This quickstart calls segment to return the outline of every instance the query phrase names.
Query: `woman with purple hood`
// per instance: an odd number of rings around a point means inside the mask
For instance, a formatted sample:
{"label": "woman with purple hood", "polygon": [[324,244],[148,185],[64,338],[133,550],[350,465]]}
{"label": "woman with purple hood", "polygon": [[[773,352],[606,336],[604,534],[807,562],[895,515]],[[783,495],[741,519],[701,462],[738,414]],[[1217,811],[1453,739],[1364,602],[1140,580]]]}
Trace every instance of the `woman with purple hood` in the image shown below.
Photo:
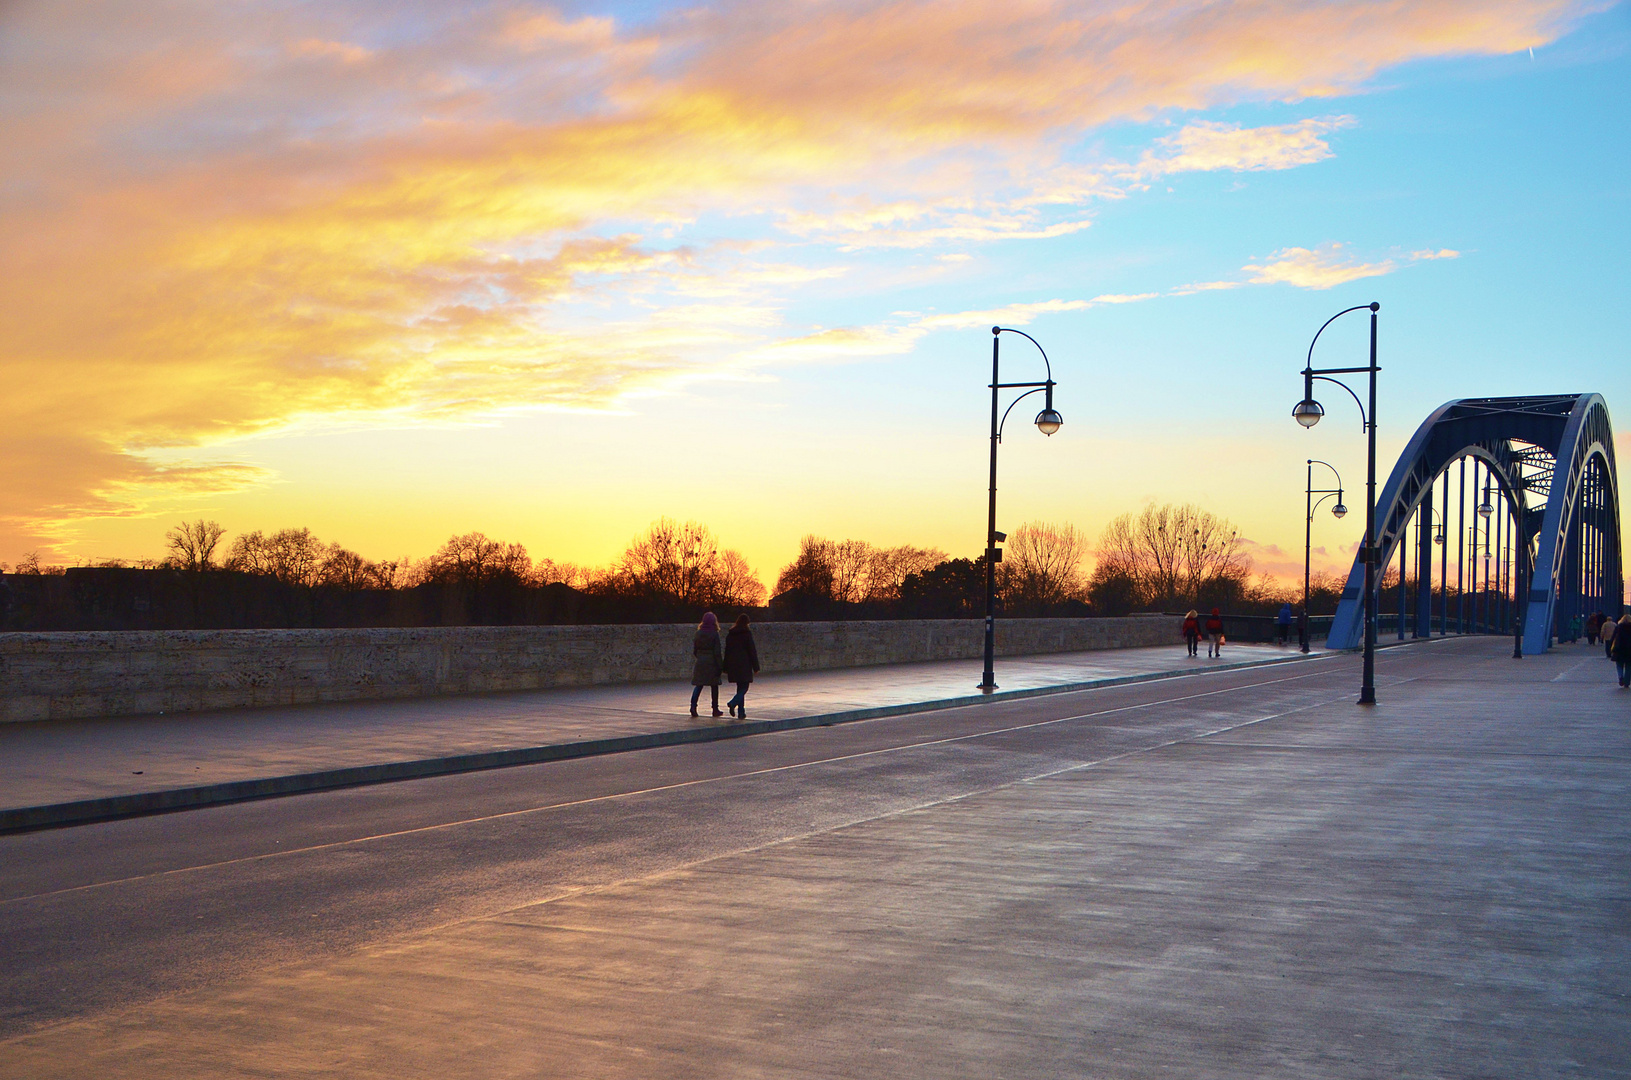
{"label": "woman with purple hood", "polygon": [[711,689],[712,703],[712,716],[717,717],[724,715],[719,708],[719,689],[723,667],[723,648],[716,615],[712,612],[706,612],[693,639],[694,664],[692,680],[693,690],[689,714],[693,717],[698,716],[697,707],[702,689],[705,685]]}

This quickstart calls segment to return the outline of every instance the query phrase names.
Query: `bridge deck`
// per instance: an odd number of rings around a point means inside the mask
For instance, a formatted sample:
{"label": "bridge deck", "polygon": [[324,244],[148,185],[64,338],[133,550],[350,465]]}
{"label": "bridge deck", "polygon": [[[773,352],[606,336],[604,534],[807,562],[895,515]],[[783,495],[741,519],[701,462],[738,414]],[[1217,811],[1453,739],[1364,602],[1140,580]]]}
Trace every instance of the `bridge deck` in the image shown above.
{"label": "bridge deck", "polygon": [[[226,785],[266,778],[292,778],[328,770],[613,739],[730,723],[709,718],[706,695],[699,720],[687,717],[690,684],[678,681],[403,700],[234,709],[163,716],[0,724],[0,815],[9,810],[204,785]],[[976,694],[981,662],[964,660],[765,675],[750,690],[751,717],[760,720],[840,714],[855,710],[911,706]],[[1109,650],[1000,659],[998,669],[1001,690],[1007,692],[1111,679],[1208,670],[1296,655],[1293,648],[1230,644],[1220,660],[1186,658],[1182,643],[1164,647]],[[728,683],[722,688],[721,705],[735,690]]]}
{"label": "bridge deck", "polygon": [[1353,706],[1358,661],[1348,658],[1156,683],[640,754],[425,781],[0,839],[0,938],[9,944],[0,1076],[668,1077],[1330,1077],[1631,1075],[1631,815],[1631,702],[1598,652],[1577,646],[1514,662],[1505,641],[1449,640],[1383,654],[1378,709]]}

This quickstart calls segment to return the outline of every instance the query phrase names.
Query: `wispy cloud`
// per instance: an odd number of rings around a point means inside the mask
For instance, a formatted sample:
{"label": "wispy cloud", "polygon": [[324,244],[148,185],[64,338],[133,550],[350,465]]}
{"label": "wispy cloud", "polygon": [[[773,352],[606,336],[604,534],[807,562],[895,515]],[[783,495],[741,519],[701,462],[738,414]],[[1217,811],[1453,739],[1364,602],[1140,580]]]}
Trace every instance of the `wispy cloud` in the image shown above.
{"label": "wispy cloud", "polygon": [[1288,284],[1300,288],[1324,290],[1353,281],[1391,273],[1410,263],[1427,260],[1456,259],[1461,253],[1452,249],[1420,250],[1367,262],[1354,257],[1341,243],[1331,242],[1316,248],[1290,247],[1277,250],[1260,263],[1250,263],[1242,267],[1246,279],[1228,279],[1185,284],[1169,290],[1166,295],[1183,296],[1209,291],[1230,290],[1252,285]]}
{"label": "wispy cloud", "polygon": [[1157,146],[1142,157],[1137,172],[1150,178],[1192,171],[1259,171],[1282,170],[1316,163],[1334,156],[1324,135],[1356,123],[1351,115],[1318,119],[1308,119],[1292,124],[1244,128],[1238,125],[1208,122],[1191,123],[1174,135],[1156,139]]}
{"label": "wispy cloud", "polygon": [[1090,307],[1093,302],[1086,300],[1054,300],[1012,304],[1001,308],[931,315],[918,319],[916,325],[927,330],[957,329],[998,325],[1022,326],[1030,324],[1040,314],[1080,310]]}
{"label": "wispy cloud", "polygon": [[1333,242],[1314,249],[1295,247],[1278,250],[1261,264],[1248,264],[1242,269],[1251,274],[1250,281],[1254,284],[1289,284],[1300,288],[1324,290],[1353,281],[1392,273],[1405,263],[1429,259],[1457,258],[1460,253],[1447,249],[1436,251],[1420,251],[1401,258],[1388,258],[1375,262],[1363,262],[1352,257],[1341,244]]}

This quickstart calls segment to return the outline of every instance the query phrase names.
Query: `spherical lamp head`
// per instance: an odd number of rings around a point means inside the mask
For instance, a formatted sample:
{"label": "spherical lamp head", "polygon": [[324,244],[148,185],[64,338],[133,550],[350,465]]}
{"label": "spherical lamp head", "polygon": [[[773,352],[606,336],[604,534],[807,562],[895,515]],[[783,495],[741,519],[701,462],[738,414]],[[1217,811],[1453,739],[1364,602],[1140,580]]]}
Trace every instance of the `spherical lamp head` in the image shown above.
{"label": "spherical lamp head", "polygon": [[1343,518],[1349,510],[1340,500],[1332,507],[1332,512],[1333,516],[1339,519]]}
{"label": "spherical lamp head", "polygon": [[1494,509],[1490,502],[1487,500],[1477,506],[1477,513],[1481,516],[1487,518],[1492,515]]}
{"label": "spherical lamp head", "polygon": [[1300,402],[1294,407],[1292,414],[1299,424],[1309,429],[1317,424],[1324,414],[1323,407],[1315,400],[1309,398]]}
{"label": "spherical lamp head", "polygon": [[1038,429],[1045,435],[1052,436],[1062,425],[1063,421],[1060,413],[1050,407],[1038,413],[1034,422]]}

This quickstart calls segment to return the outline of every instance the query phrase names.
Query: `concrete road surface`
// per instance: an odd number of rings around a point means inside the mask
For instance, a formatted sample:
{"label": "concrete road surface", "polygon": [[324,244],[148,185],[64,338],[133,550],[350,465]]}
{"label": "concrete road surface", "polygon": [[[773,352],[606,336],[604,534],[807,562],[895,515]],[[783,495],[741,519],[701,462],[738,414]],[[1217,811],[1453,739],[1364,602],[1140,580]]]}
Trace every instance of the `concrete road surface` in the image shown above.
{"label": "concrete road surface", "polygon": [[1380,657],[1380,708],[1356,708],[1357,658],[1230,672],[743,739],[387,785],[0,838],[0,1077],[1516,1077],[1631,1076],[1631,701],[1598,653],[1578,646],[1514,662],[1503,640],[1450,640],[1390,651]]}

